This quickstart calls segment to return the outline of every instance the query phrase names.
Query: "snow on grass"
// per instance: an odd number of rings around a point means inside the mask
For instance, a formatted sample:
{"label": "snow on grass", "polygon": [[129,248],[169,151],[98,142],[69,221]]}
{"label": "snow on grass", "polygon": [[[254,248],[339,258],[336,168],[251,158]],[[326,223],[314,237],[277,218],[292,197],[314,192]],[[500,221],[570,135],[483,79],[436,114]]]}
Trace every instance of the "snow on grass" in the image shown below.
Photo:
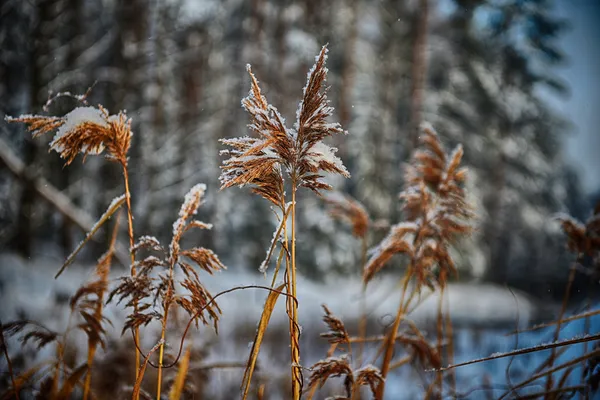
{"label": "snow on grass", "polygon": [[[93,123],[104,127],[108,127],[108,124],[103,114],[98,108],[92,107],[79,107],[74,109],[64,116],[65,122],[57,131],[50,145],[52,149],[59,153],[60,153],[65,149],[57,143],[60,139],[83,123]],[[101,145],[89,152],[92,154],[98,154],[102,153],[104,146]],[[82,152],[88,151],[87,147],[82,148]]]}

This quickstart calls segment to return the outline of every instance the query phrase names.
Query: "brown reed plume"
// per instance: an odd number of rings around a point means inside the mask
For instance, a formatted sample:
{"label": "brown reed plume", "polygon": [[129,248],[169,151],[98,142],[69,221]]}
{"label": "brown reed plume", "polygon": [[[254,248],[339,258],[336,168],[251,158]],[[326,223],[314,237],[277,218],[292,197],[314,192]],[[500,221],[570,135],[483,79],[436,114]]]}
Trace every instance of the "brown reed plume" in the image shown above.
{"label": "brown reed plume", "polygon": [[[159,353],[157,387],[157,399],[160,399],[162,391],[162,373],[165,337],[169,313],[172,306],[177,305],[187,312],[197,327],[201,321],[205,326],[211,321],[214,328],[218,333],[218,319],[221,311],[211,295],[201,283],[199,274],[189,261],[193,262],[202,270],[212,275],[215,271],[227,269],[212,250],[201,247],[194,247],[190,249],[182,249],[180,242],[184,233],[192,229],[211,229],[212,225],[193,219],[202,203],[206,188],[205,184],[198,184],[188,192],[180,209],[178,218],[173,225],[173,235],[168,250],[164,248],[156,238],[144,235],[132,248],[133,253],[143,250],[155,253],[161,256],[150,255],[137,262],[138,275],[120,278],[121,282],[111,293],[108,301],[117,296],[119,303],[128,297],[127,307],[139,306],[127,318],[123,331],[130,329],[134,330],[155,320],[160,321],[162,326],[160,343],[157,349]],[[183,274],[183,280],[176,282],[174,273],[177,267]],[[187,291],[186,295],[177,293],[176,285],[179,285]],[[141,383],[143,372],[139,374],[137,382]],[[163,271],[153,275],[156,268]]]}
{"label": "brown reed plume", "polygon": [[[130,148],[132,135],[131,122],[123,111],[116,115],[112,115],[99,104],[97,108],[88,106],[75,108],[63,117],[59,117],[35,115],[23,115],[17,118],[9,117],[4,118],[8,122],[21,122],[28,125],[28,130],[36,137],[48,133],[56,131],[54,138],[50,143],[50,149],[58,152],[68,166],[74,160],[79,153],[83,153],[84,159],[89,155],[99,155],[106,149],[108,153],[107,158],[120,164],[123,174],[128,220],[128,229],[130,248],[134,246],[133,213],[131,203],[127,154]],[[135,254],[130,250],[131,264],[131,275],[136,276],[135,261]],[[140,365],[140,359],[136,351],[135,360],[136,375]],[[136,341],[139,341],[139,332],[135,330]],[[101,219],[95,228],[99,227],[105,220]],[[85,101],[87,94],[79,97]]]}
{"label": "brown reed plume", "polygon": [[[441,352],[443,336],[442,301],[447,280],[450,275],[457,272],[449,250],[451,245],[459,238],[470,233],[473,229],[469,222],[473,217],[473,211],[467,203],[464,185],[466,178],[466,168],[459,168],[463,153],[461,145],[457,147],[451,154],[447,155],[436,133],[430,126],[424,125],[420,139],[422,148],[415,151],[410,162],[405,168],[405,188],[400,195],[406,220],[393,226],[387,236],[375,249],[364,270],[363,281],[367,283],[384,268],[395,254],[404,254],[408,259],[408,265],[403,281],[400,302],[395,319],[384,343],[381,373],[384,379],[389,371],[399,326],[416,294],[420,293],[423,286],[440,291],[440,303],[438,309],[438,353]],[[446,315],[446,336],[451,336],[450,316]],[[380,385],[377,395],[377,399],[383,399],[385,385]],[[407,298],[408,284],[414,280],[415,288]],[[441,372],[437,378],[441,393]],[[447,357],[452,356],[450,349]]]}
{"label": "brown reed plume", "polygon": [[[323,181],[322,173],[327,172],[350,177],[342,162],[335,154],[336,150],[324,144],[322,140],[334,134],[345,133],[339,124],[326,122],[333,112],[333,108],[329,106],[324,85],[327,72],[325,65],[328,49],[324,46],[316,58],[316,62],[310,71],[296,115],[296,121],[292,129],[286,127],[284,120],[275,107],[269,104],[262,94],[258,83],[249,66],[247,68],[251,78],[251,89],[248,96],[241,103],[251,117],[250,130],[258,134],[257,138],[222,139],[222,142],[232,148],[221,153],[230,157],[223,162],[220,180],[222,189],[233,186],[253,185],[253,191],[273,203],[281,212],[281,224],[274,237],[273,247],[283,229],[283,237],[282,254],[287,252],[287,221],[288,213],[284,191],[285,181],[284,175],[288,175],[291,188],[291,202],[289,213],[291,217],[291,252],[286,258],[286,272],[287,292],[292,296],[287,298],[287,311],[290,316],[290,331],[292,374],[292,390],[294,400],[299,399],[302,385],[296,293],[296,193],[299,187],[306,187],[319,194],[321,190],[331,189],[331,186]],[[266,262],[261,267],[261,271],[265,271],[272,250],[269,250]]]}

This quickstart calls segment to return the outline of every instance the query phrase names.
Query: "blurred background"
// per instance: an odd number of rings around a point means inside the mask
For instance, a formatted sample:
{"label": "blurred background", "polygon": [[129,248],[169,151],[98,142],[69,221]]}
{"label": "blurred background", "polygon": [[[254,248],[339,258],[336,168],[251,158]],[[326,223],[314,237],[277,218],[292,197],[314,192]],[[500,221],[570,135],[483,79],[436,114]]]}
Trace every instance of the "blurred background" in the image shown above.
{"label": "blurred background", "polygon": [[[289,0],[134,0],[123,2],[107,0],[5,0],[0,7],[0,116],[39,113],[49,97],[58,92],[84,93],[90,88],[88,103],[104,105],[112,114],[124,109],[133,120],[134,139],[130,157],[137,233],[167,238],[183,195],[197,182],[207,183],[210,195],[201,215],[216,227],[201,240],[218,252],[230,268],[255,269],[261,263],[275,224],[267,203],[243,190],[218,191],[220,138],[247,135],[248,118],[239,103],[250,87],[245,65],[250,62],[269,100],[292,122],[307,72],[322,45],[329,43],[329,98],[336,109],[335,117],[350,134],[333,140],[353,178],[332,182],[336,188],[363,202],[375,224],[370,241],[374,245],[386,232],[385,226],[400,220],[398,193],[402,189],[403,165],[414,148],[419,122],[431,122],[449,148],[461,142],[465,148],[465,163],[470,169],[470,191],[479,216],[477,233],[460,250],[461,279],[506,283],[541,297],[561,297],[569,260],[554,215],[560,211],[585,219],[600,194],[600,146],[598,102],[600,90],[594,80],[600,66],[600,4],[593,0],[562,1],[530,0],[293,1]],[[40,176],[77,207],[78,215],[93,221],[122,190],[118,167],[95,157],[65,168],[55,153],[47,154],[48,140],[32,140],[22,125],[0,122],[2,147],[22,164],[21,175],[0,164],[0,251],[61,260],[83,236],[83,229],[49,203],[29,182]],[[323,202],[311,195],[302,200],[300,249],[302,274],[316,281],[328,275],[360,272],[360,244],[345,227],[333,224],[325,212]],[[50,105],[49,114],[62,115],[80,104],[65,96]],[[85,255],[93,261],[106,244]]]}
{"label": "blurred background", "polygon": [[[292,124],[308,71],[323,44],[329,44],[329,98],[347,135],[330,139],[353,177],[349,179],[332,178],[333,187],[363,202],[372,220],[368,246],[375,246],[385,235],[390,225],[403,219],[398,194],[403,186],[403,166],[416,146],[420,122],[431,122],[448,148],[462,143],[470,172],[468,190],[478,216],[476,233],[455,251],[461,280],[449,289],[453,320],[458,324],[457,361],[511,349],[515,341],[497,332],[545,318],[559,308],[572,259],[555,216],[563,212],[585,221],[600,198],[600,126],[598,74],[600,70],[600,2],[593,0],[329,0],[5,0],[0,3],[0,294],[2,318],[57,316],[44,310],[49,299],[63,305],[82,281],[83,268],[52,282],[53,274],[114,197],[123,193],[119,167],[96,156],[65,168],[57,154],[47,152],[51,137],[33,140],[22,125],[5,123],[4,117],[33,113],[63,114],[81,104],[65,95],[44,109],[49,98],[60,92],[87,93],[89,105],[103,104],[112,114],[124,109],[132,119],[134,132],[130,163],[136,235],[152,234],[167,243],[183,197],[195,183],[207,183],[209,195],[198,216],[214,225],[214,230],[192,234],[190,240],[213,249],[230,269],[206,285],[218,291],[255,279],[277,223],[267,203],[244,188],[219,191],[220,139],[248,135],[248,117],[239,104],[250,88],[245,66],[249,62],[266,96]],[[332,310],[352,320],[358,314],[345,308],[360,292],[361,244],[348,227],[330,218],[323,200],[302,191],[300,201],[298,250],[301,306],[314,358],[322,357],[324,346],[311,334],[321,329],[319,304],[326,294]],[[248,295],[249,301],[222,300],[224,312],[239,313],[247,330],[228,329],[242,348],[212,347],[219,355],[245,356],[265,296]],[[396,303],[393,284],[383,281],[371,302],[381,308],[372,320],[382,330]],[[78,257],[79,264],[90,266],[107,247],[108,229]],[[576,301],[599,293],[588,276],[580,274],[571,293]],[[522,339],[523,346],[551,338],[552,331]],[[432,322],[435,300],[423,309],[422,323]],[[531,372],[534,360],[523,358],[515,373]],[[288,362],[281,352],[266,352],[271,361]],[[507,363],[500,364],[491,372],[503,379]],[[402,270],[400,256],[387,271],[392,274]],[[285,317],[281,310],[278,322],[285,338]],[[565,333],[565,338],[580,332],[581,323]],[[114,366],[116,361],[107,356],[102,365]],[[475,376],[468,370],[460,373],[466,379]],[[480,326],[485,326],[489,335],[480,336]],[[213,392],[227,397],[217,384]],[[122,244],[128,243],[122,223]],[[503,287],[517,288],[513,295]]]}

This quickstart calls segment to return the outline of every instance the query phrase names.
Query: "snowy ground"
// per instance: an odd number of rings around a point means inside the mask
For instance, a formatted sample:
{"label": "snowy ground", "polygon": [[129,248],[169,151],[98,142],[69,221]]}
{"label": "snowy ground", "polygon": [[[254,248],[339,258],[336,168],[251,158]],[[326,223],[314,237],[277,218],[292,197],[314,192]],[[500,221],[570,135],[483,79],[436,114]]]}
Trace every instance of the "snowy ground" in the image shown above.
{"label": "snowy ground", "polygon": [[[490,285],[451,284],[448,289],[450,310],[455,328],[455,361],[459,362],[550,341],[553,331],[549,329],[515,336],[504,335],[518,326],[525,327],[544,319],[551,319],[551,313],[556,311],[556,306],[541,306],[524,294],[511,292],[506,288]],[[4,322],[24,317],[42,322],[52,329],[61,330],[66,326],[68,315],[68,300],[80,284],[90,276],[90,269],[75,265],[56,281],[53,277],[59,265],[41,260],[27,263],[13,255],[0,255],[0,317]],[[302,328],[303,365],[308,366],[325,356],[326,342],[317,335],[324,331],[321,304],[326,303],[333,313],[344,321],[351,332],[356,332],[356,322],[359,315],[361,284],[358,279],[334,280],[322,284],[299,279],[300,321]],[[231,293],[222,297],[218,303],[223,312],[218,338],[205,328],[191,333],[190,338],[200,345],[210,343],[209,353],[204,362],[219,361],[243,361],[248,355],[248,343],[252,340],[266,294],[262,291],[253,289]],[[514,383],[526,376],[546,357],[547,352],[511,358],[507,358],[457,369],[458,389],[464,391],[482,385],[485,375],[500,388],[505,388],[507,383],[506,370],[510,363],[510,380]],[[261,353],[260,365],[264,374],[271,376],[284,375],[284,381],[289,357],[287,343],[287,319],[281,300],[273,315]],[[399,291],[395,280],[389,277],[370,286],[367,304],[371,333],[381,333],[394,314],[399,300]],[[390,378],[386,386],[386,399],[417,399],[422,390],[418,371],[404,368]],[[206,276],[205,284],[213,294],[240,285],[270,285],[261,275],[228,271],[212,276]],[[228,398],[221,392],[224,386],[238,387],[241,375],[239,369],[212,373],[210,386],[211,398]],[[409,317],[425,330],[433,328],[438,302],[436,296],[432,295]],[[118,337],[125,311],[110,304],[105,311],[114,324],[111,335]],[[583,320],[566,326],[561,337],[568,338],[584,333]],[[574,347],[561,356],[561,360],[574,357],[584,349],[581,345]],[[600,332],[600,319],[594,319],[589,332]],[[570,375],[574,384],[580,380],[581,370],[577,369]],[[145,349],[152,346],[155,335],[146,334]],[[175,352],[180,343],[177,339],[168,342]],[[473,392],[468,398],[480,398],[481,392]],[[269,391],[273,398],[278,398],[276,388]],[[37,356],[42,357],[51,355],[49,349]],[[15,351],[16,343],[11,341],[11,351]],[[79,338],[81,345],[85,346],[84,338]]]}

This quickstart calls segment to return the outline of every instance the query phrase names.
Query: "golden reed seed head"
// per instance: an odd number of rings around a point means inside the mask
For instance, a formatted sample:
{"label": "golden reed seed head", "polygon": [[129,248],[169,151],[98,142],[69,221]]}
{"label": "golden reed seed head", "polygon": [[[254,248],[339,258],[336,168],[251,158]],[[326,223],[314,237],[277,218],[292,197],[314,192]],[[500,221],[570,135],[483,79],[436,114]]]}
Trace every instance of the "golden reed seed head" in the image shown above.
{"label": "golden reed seed head", "polygon": [[342,162],[335,154],[336,150],[324,144],[322,140],[334,134],[345,133],[339,124],[326,122],[333,112],[333,108],[329,106],[324,85],[327,72],[325,65],[327,54],[327,48],[323,47],[313,67],[309,73],[302,100],[298,108],[294,128],[290,129],[285,126],[285,121],[276,108],[268,103],[261,91],[257,80],[249,65],[247,69],[251,79],[251,88],[247,97],[242,100],[242,106],[250,114],[251,120],[249,127],[258,137],[245,137],[220,140],[231,148],[220,153],[230,157],[222,162],[221,189],[233,186],[253,185],[253,191],[283,210],[285,209],[284,188],[284,172],[287,172],[296,186],[304,186],[318,193],[323,189],[331,189],[330,185],[322,181],[322,171],[350,177]]}
{"label": "golden reed seed head", "polygon": [[389,261],[396,253],[403,253],[408,257],[410,265],[419,286],[424,285],[434,288],[434,284],[445,285],[448,275],[457,271],[449,252],[449,247],[460,237],[471,234],[473,228],[470,221],[475,217],[472,208],[467,202],[464,186],[467,174],[465,168],[460,168],[463,152],[462,147],[458,146],[451,154],[446,153],[437,134],[430,126],[424,124],[420,138],[421,147],[415,151],[410,162],[405,169],[405,188],[400,194],[400,199],[404,202],[403,209],[406,221],[393,226],[387,236],[374,250],[364,270],[363,280],[368,283]]}

